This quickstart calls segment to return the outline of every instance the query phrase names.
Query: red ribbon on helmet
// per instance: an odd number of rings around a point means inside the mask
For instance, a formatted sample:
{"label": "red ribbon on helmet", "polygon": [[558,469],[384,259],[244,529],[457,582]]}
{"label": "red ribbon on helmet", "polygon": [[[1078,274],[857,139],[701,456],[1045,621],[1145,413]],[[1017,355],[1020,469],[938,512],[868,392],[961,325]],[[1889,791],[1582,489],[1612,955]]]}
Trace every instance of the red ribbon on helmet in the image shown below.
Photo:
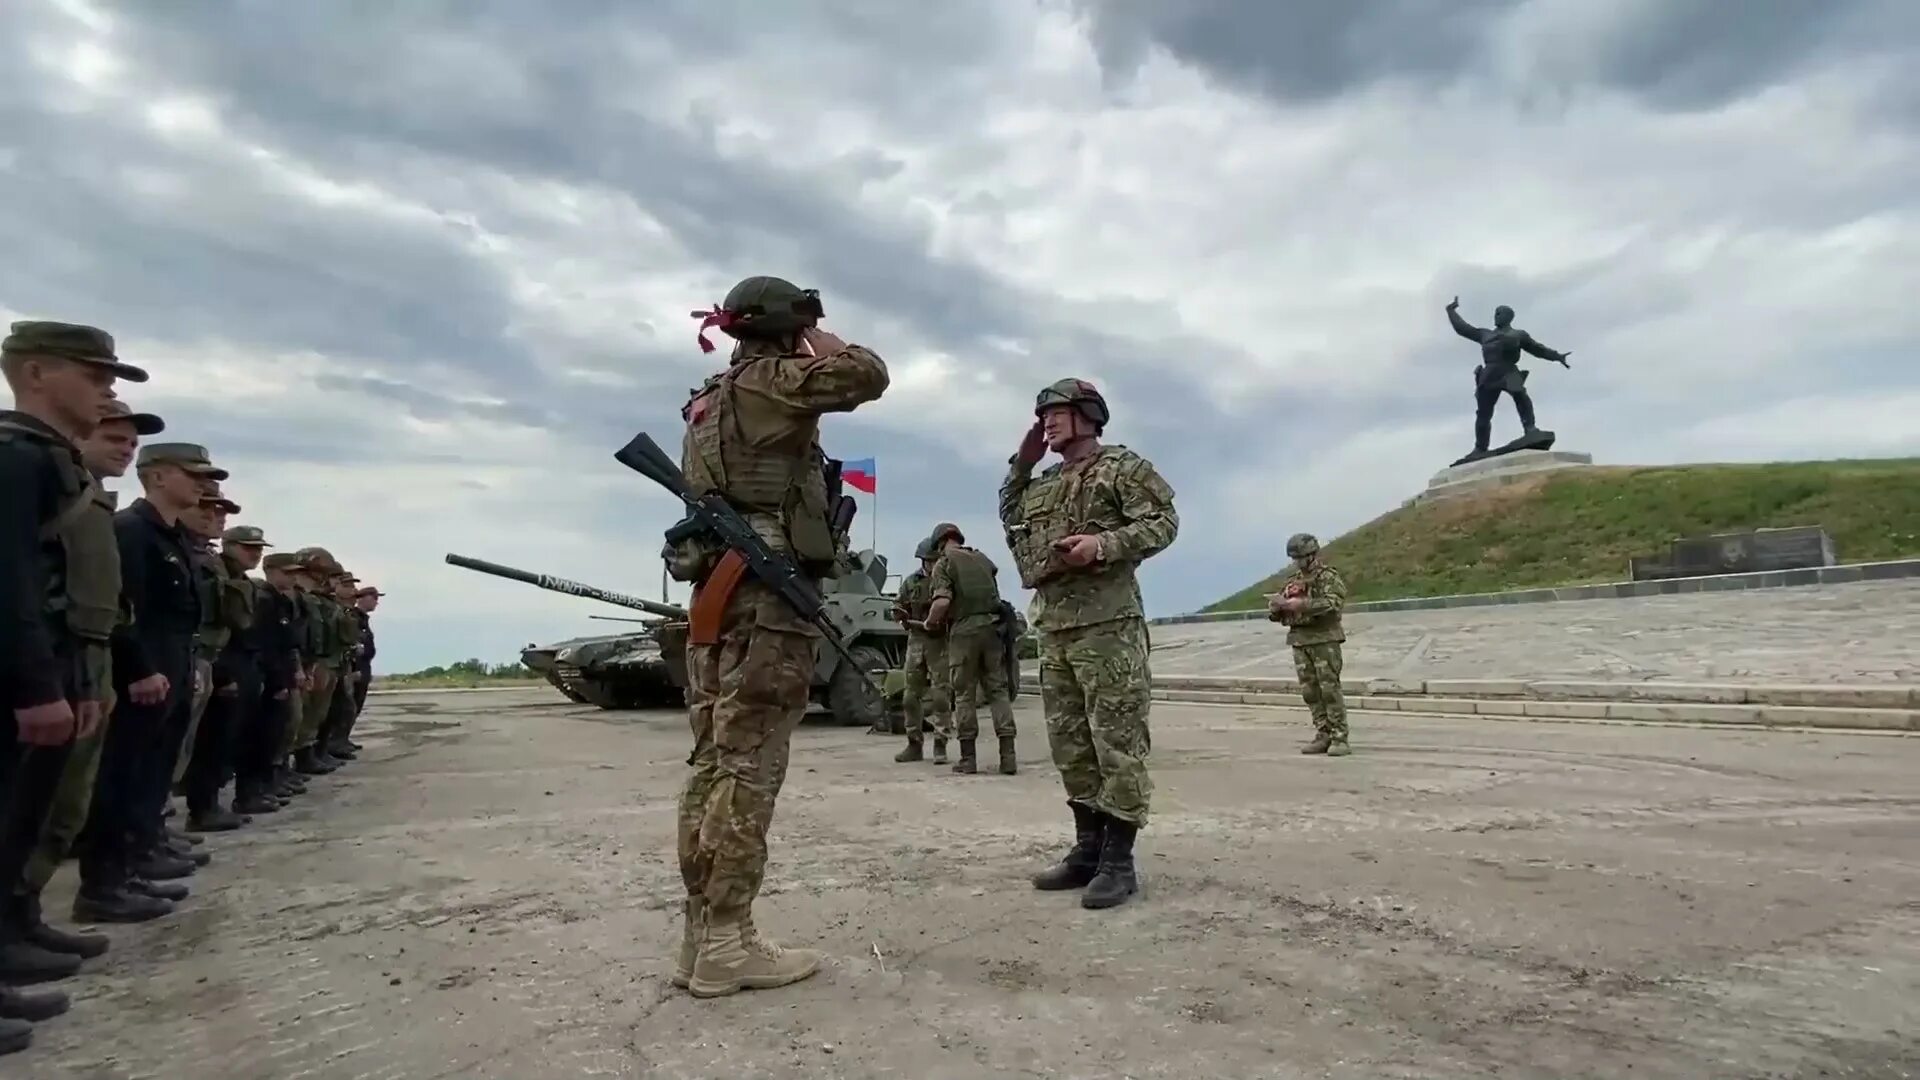
{"label": "red ribbon on helmet", "polygon": [[690,313],[691,317],[702,320],[697,336],[698,345],[705,354],[715,351],[715,345],[706,338],[705,333],[710,327],[724,331],[734,323],[737,317],[735,313],[724,309],[717,304],[710,310],[697,310]]}

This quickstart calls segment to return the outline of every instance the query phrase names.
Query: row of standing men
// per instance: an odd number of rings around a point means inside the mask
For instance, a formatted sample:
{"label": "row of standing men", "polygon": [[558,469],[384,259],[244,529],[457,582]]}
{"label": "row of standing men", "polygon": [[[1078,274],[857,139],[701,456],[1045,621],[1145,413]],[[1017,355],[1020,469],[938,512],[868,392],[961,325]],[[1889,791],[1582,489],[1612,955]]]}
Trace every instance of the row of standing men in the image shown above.
{"label": "row of standing men", "polygon": [[[34,1023],[68,1011],[65,994],[17,987],[66,978],[109,949],[105,934],[57,929],[45,920],[40,897],[64,860],[77,859],[80,881],[71,916],[80,924],[141,923],[168,915],[192,893],[187,880],[212,860],[202,834],[234,831],[306,792],[309,777],[331,773],[357,754],[351,733],[370,682],[374,643],[369,617],[380,597],[319,546],[274,553],[261,528],[230,522],[243,509],[220,488],[229,476],[198,443],[144,441],[167,430],[165,420],[119,401],[115,382],[146,382],[146,371],[118,359],[112,337],[92,326],[17,321],[0,347],[0,364],[16,406],[0,416],[0,677],[13,721],[0,734],[0,1054],[27,1048]],[[134,470],[142,494],[123,509],[104,483]],[[185,796],[184,829],[172,826],[174,795]]]}

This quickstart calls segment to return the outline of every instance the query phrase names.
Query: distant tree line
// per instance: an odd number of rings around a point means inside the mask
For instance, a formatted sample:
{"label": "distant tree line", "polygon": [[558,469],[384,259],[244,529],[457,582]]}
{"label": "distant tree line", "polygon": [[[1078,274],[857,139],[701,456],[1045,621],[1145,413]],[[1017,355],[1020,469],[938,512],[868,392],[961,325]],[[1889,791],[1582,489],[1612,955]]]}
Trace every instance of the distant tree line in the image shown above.
{"label": "distant tree line", "polygon": [[473,679],[528,679],[536,677],[535,673],[517,661],[495,664],[489,664],[477,658],[471,658],[448,665],[436,665],[397,677],[413,679],[464,678]]}

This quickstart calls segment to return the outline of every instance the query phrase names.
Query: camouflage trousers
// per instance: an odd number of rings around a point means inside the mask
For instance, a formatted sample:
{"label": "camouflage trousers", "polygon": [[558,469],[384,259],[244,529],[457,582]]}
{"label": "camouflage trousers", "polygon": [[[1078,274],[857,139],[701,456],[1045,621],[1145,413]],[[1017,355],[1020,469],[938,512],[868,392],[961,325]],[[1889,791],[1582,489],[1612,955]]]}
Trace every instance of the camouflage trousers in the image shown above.
{"label": "camouflage trousers", "polygon": [[768,835],[776,800],[788,770],[790,740],[806,711],[818,633],[764,586],[752,581],[740,584],[723,617],[717,645],[687,647],[689,720],[695,744],[688,763],[692,768],[678,806],[677,838],[680,867],[689,898],[704,898],[709,919],[718,924],[745,919],[764,879]]}
{"label": "camouflage trousers", "polygon": [[1067,630],[1042,632],[1040,642],[1040,683],[1051,751],[1069,799],[1141,827],[1147,822],[1152,786],[1146,763],[1150,751],[1148,633],[1143,619],[1116,620]]}
{"label": "camouflage trousers", "polygon": [[1295,646],[1293,651],[1301,694],[1310,713],[1317,734],[1336,742],[1345,742],[1348,737],[1347,713],[1342,690],[1342,646],[1338,641]]}
{"label": "camouflage trousers", "polygon": [[311,748],[316,741],[321,726],[331,711],[339,676],[338,669],[323,659],[313,669],[312,686],[306,694],[296,715],[298,724],[291,748],[295,751]]}
{"label": "camouflage trousers", "polygon": [[278,765],[294,752],[297,745],[298,735],[303,723],[306,694],[296,687],[289,690],[285,704],[285,722],[280,734],[280,740],[274,751],[273,761]]}
{"label": "camouflage trousers", "polygon": [[37,845],[24,868],[21,892],[38,895],[52,879],[61,863],[71,854],[91,812],[95,784],[106,733],[114,703],[112,691],[107,689],[100,728],[93,735],[74,741]]}
{"label": "camouflage trousers", "polygon": [[[930,726],[937,740],[946,740],[952,737],[951,711],[952,697],[947,661],[947,638],[916,633],[910,636],[906,661],[907,685],[902,699],[908,738],[920,742],[925,727]],[[929,717],[931,725],[924,723]]]}
{"label": "camouflage trousers", "polygon": [[179,755],[174,766],[171,783],[178,786],[183,780],[192,756],[199,727],[213,692],[212,661],[195,657],[193,664],[195,680],[189,724]]}
{"label": "camouflage trousers", "polygon": [[1012,738],[1016,733],[1004,663],[1003,644],[996,627],[989,624],[956,631],[947,638],[947,659],[950,678],[954,726],[958,739],[972,740],[978,737],[977,706],[983,696],[988,704],[996,736]]}

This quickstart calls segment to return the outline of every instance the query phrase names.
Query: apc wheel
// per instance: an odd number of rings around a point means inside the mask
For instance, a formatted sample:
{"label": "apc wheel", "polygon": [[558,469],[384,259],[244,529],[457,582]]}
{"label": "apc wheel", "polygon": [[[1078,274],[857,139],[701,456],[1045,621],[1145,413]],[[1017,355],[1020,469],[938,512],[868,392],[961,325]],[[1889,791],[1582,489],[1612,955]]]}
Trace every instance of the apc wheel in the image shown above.
{"label": "apc wheel", "polygon": [[890,665],[885,651],[870,645],[856,645],[849,650],[856,664],[850,666],[843,658],[830,680],[827,693],[828,706],[835,723],[844,726],[880,726],[886,723],[887,715],[883,694],[859,676],[864,670],[874,684],[881,684]]}

